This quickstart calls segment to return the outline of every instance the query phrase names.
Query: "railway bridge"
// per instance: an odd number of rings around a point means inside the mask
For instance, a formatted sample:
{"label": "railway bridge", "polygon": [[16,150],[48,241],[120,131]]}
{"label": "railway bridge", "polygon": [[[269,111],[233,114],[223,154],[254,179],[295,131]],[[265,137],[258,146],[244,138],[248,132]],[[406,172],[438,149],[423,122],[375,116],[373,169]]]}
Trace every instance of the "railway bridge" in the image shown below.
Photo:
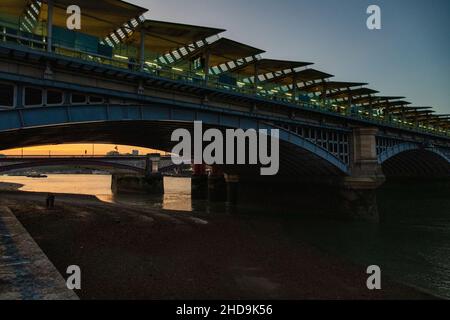
{"label": "railway bridge", "polygon": [[[170,152],[175,144],[171,140],[171,133],[178,128],[193,130],[194,121],[201,121],[206,128],[229,129],[279,129],[280,151],[280,172],[275,177],[259,177],[254,166],[213,165],[210,172],[209,193],[228,194],[229,200],[235,197],[239,185],[249,184],[254,188],[267,184],[270,191],[280,182],[295,186],[312,184],[332,186],[358,193],[358,197],[364,197],[390,177],[427,177],[448,178],[450,174],[450,116],[436,114],[430,106],[414,106],[402,96],[384,96],[363,81],[336,81],[333,75],[313,68],[311,62],[278,60],[263,57],[263,50],[219,36],[225,30],[221,29],[145,19],[143,15],[147,10],[122,1],[7,0],[0,13],[0,149],[16,148],[52,144],[77,143],[108,143],[141,146]],[[83,29],[71,31],[66,28],[66,8],[69,2],[78,4],[82,10]],[[205,167],[197,164],[194,168],[193,195],[206,188]]]}

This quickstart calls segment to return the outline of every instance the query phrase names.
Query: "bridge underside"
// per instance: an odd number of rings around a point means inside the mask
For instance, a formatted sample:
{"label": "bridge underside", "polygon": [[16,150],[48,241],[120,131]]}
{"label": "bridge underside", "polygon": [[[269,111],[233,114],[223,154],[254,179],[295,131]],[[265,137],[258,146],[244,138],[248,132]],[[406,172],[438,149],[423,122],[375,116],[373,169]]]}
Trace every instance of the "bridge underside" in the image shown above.
{"label": "bridge underside", "polygon": [[405,151],[387,160],[382,164],[383,172],[387,178],[393,177],[395,178],[399,177],[403,178],[403,177],[436,178],[442,178],[446,179],[450,178],[450,163],[441,156],[431,151],[424,149],[419,150],[413,150]]}
{"label": "bridge underside", "polygon": [[[117,122],[100,122],[80,123],[22,129],[4,132],[0,132],[0,149],[5,149],[57,144],[84,143],[100,143],[130,145],[155,149],[170,152],[175,144],[171,139],[171,134],[175,129],[184,128],[193,131],[193,122],[153,121],[119,121]],[[340,177],[345,175],[341,170],[325,160],[309,151],[285,141],[280,141],[280,171],[276,179],[302,180],[319,179]],[[225,173],[232,173],[256,178],[260,172],[258,166],[223,166]]]}

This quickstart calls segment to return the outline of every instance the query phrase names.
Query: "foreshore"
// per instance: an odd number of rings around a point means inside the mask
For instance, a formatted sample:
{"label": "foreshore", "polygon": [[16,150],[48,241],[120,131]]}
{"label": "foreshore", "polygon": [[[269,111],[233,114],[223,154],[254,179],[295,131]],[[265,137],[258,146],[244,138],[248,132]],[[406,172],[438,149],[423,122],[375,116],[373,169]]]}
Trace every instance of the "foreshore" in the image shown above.
{"label": "foreshore", "polygon": [[18,191],[23,185],[17,183],[1,182],[0,183],[0,192],[5,191]]}
{"label": "foreshore", "polygon": [[131,207],[101,202],[94,197],[75,195],[57,195],[56,208],[52,210],[45,209],[45,194],[14,191],[0,191],[0,205],[8,206],[63,276],[69,265],[79,265],[82,271],[82,289],[75,292],[82,299],[324,299],[432,299],[432,296],[383,277],[383,290],[369,291],[366,286],[366,267],[360,266],[322,251],[306,243],[292,243],[283,234],[282,225],[272,217],[251,218],[234,215],[196,216],[179,212],[170,212],[149,208]]}

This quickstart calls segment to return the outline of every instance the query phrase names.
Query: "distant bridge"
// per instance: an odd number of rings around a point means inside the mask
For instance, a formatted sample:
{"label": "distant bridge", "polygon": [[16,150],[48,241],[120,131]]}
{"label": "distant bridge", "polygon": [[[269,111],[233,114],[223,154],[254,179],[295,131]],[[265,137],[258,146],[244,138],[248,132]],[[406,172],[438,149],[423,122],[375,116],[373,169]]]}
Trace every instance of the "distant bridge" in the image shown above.
{"label": "distant bridge", "polygon": [[[0,173],[33,168],[57,166],[81,166],[93,168],[114,169],[119,171],[132,172],[138,173],[144,175],[153,171],[153,160],[147,156],[74,156],[66,155],[64,156],[28,156],[20,157],[14,156],[0,157]],[[157,161],[157,168],[158,172],[164,173],[172,171],[179,166],[173,164],[171,157],[163,157]]]}

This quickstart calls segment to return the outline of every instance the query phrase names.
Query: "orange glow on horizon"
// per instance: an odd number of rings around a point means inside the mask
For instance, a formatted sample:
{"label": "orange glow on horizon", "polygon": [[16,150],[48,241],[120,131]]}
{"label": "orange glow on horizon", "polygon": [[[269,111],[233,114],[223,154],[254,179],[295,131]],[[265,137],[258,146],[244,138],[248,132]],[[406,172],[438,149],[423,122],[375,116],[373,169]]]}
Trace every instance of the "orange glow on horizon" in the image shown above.
{"label": "orange glow on horizon", "polygon": [[66,144],[62,145],[49,145],[34,147],[10,149],[0,151],[0,154],[11,156],[33,156],[41,155],[44,156],[50,155],[59,156],[57,155],[63,156],[68,155],[81,156],[86,155],[90,156],[95,155],[97,156],[106,154],[111,151],[116,151],[116,146],[119,153],[123,154],[132,153],[133,150],[138,150],[140,155],[143,155],[151,153],[158,153],[165,154],[165,152],[152,149],[121,145],[103,144]]}

